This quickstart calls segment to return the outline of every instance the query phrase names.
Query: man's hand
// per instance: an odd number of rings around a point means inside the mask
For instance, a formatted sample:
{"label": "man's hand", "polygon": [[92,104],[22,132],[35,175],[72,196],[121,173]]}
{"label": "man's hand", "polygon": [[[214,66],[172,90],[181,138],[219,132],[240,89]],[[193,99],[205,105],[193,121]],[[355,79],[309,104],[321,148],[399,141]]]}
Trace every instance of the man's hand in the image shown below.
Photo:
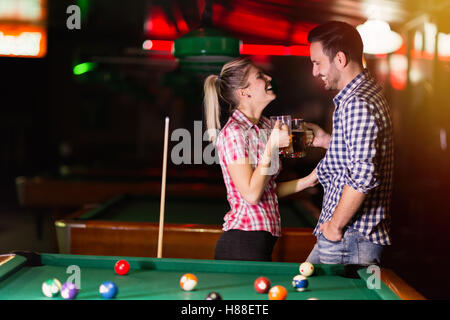
{"label": "man's hand", "polygon": [[328,240],[338,242],[336,241],[341,241],[343,236],[342,231],[333,225],[332,221],[327,221],[329,222],[325,222],[319,227],[318,231],[323,233],[323,236]]}
{"label": "man's hand", "polygon": [[313,131],[314,137],[312,142],[312,146],[316,147],[320,147],[326,149],[328,149],[331,138],[331,136],[327,133],[319,126],[313,123],[305,122],[305,127]]}

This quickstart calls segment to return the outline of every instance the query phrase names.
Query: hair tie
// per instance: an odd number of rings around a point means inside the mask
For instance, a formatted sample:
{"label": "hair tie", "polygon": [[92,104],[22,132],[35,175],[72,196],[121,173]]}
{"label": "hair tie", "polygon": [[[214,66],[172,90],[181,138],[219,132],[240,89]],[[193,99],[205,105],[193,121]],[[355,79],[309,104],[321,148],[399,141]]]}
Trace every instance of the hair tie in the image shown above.
{"label": "hair tie", "polygon": [[216,81],[218,85],[220,85],[220,75],[219,76],[218,74],[217,79]]}

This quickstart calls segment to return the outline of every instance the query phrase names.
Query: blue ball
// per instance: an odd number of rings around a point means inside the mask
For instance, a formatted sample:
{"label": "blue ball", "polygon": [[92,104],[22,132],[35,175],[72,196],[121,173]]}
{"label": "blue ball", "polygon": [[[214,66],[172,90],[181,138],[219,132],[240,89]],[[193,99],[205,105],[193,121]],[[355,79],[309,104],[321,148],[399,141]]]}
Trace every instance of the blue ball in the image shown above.
{"label": "blue ball", "polygon": [[99,288],[99,293],[100,291],[101,296],[107,299],[111,299],[115,297],[118,291],[117,285],[114,283],[110,281],[106,281],[101,284]]}
{"label": "blue ball", "polygon": [[292,285],[294,288],[296,290],[302,292],[300,291],[305,291],[308,287],[309,283],[307,277],[306,277],[302,275],[298,275],[294,277],[292,281]]}

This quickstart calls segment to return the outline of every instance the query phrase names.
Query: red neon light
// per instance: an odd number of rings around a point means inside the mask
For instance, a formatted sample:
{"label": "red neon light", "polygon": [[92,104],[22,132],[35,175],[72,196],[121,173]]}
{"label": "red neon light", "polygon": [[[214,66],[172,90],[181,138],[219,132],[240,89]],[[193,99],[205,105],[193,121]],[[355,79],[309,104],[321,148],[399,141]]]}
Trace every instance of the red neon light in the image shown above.
{"label": "red neon light", "polygon": [[224,16],[220,16],[217,14],[213,15],[213,22],[232,30],[239,30],[240,32],[244,32],[248,34],[259,35],[264,34],[265,37],[276,39],[285,39],[288,35],[290,25],[289,22],[279,19],[272,19],[265,17],[256,15],[255,13],[245,10],[233,11]]}
{"label": "red neon light", "polygon": [[162,8],[157,7],[153,7],[149,17],[146,23],[146,29],[147,33],[153,36],[157,37],[170,38],[174,38],[178,35],[175,27],[173,24],[169,24],[168,20]]}
{"label": "red neon light", "polygon": [[241,54],[246,55],[266,55],[289,56],[309,56],[309,46],[292,46],[270,45],[263,45],[247,44],[243,44],[241,48]]}
{"label": "red neon light", "polygon": [[[244,55],[272,56],[270,55],[278,56],[310,56],[310,47],[305,45],[306,46],[298,45],[291,46],[271,45],[249,44],[241,44],[240,54]],[[145,49],[149,50],[162,51],[173,52],[174,41],[156,40],[147,40],[145,43]]]}
{"label": "red neon light", "polygon": [[288,47],[277,45],[265,45],[247,44],[243,44],[241,48],[241,54],[248,55],[287,55],[289,51]]}
{"label": "red neon light", "polygon": [[309,43],[307,39],[309,31],[313,29],[318,24],[303,21],[294,25],[293,29],[293,33],[291,37],[291,41],[294,43],[299,44],[309,45]]}
{"label": "red neon light", "polygon": [[310,46],[308,45],[295,45],[289,47],[291,52],[290,51],[290,55],[295,56],[310,56]]}
{"label": "red neon light", "polygon": [[158,40],[151,40],[152,42],[152,46],[150,50],[165,51],[173,52],[172,51],[174,45],[174,42],[172,41]]}

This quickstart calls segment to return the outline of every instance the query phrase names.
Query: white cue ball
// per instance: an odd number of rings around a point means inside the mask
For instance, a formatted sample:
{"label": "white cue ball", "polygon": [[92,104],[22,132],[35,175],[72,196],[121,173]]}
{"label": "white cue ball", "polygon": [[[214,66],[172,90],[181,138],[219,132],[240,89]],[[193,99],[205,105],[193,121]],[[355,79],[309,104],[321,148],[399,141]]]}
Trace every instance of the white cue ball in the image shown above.
{"label": "white cue ball", "polygon": [[306,277],[311,276],[314,272],[314,265],[309,262],[305,262],[300,265],[299,270],[300,274],[306,276]]}

